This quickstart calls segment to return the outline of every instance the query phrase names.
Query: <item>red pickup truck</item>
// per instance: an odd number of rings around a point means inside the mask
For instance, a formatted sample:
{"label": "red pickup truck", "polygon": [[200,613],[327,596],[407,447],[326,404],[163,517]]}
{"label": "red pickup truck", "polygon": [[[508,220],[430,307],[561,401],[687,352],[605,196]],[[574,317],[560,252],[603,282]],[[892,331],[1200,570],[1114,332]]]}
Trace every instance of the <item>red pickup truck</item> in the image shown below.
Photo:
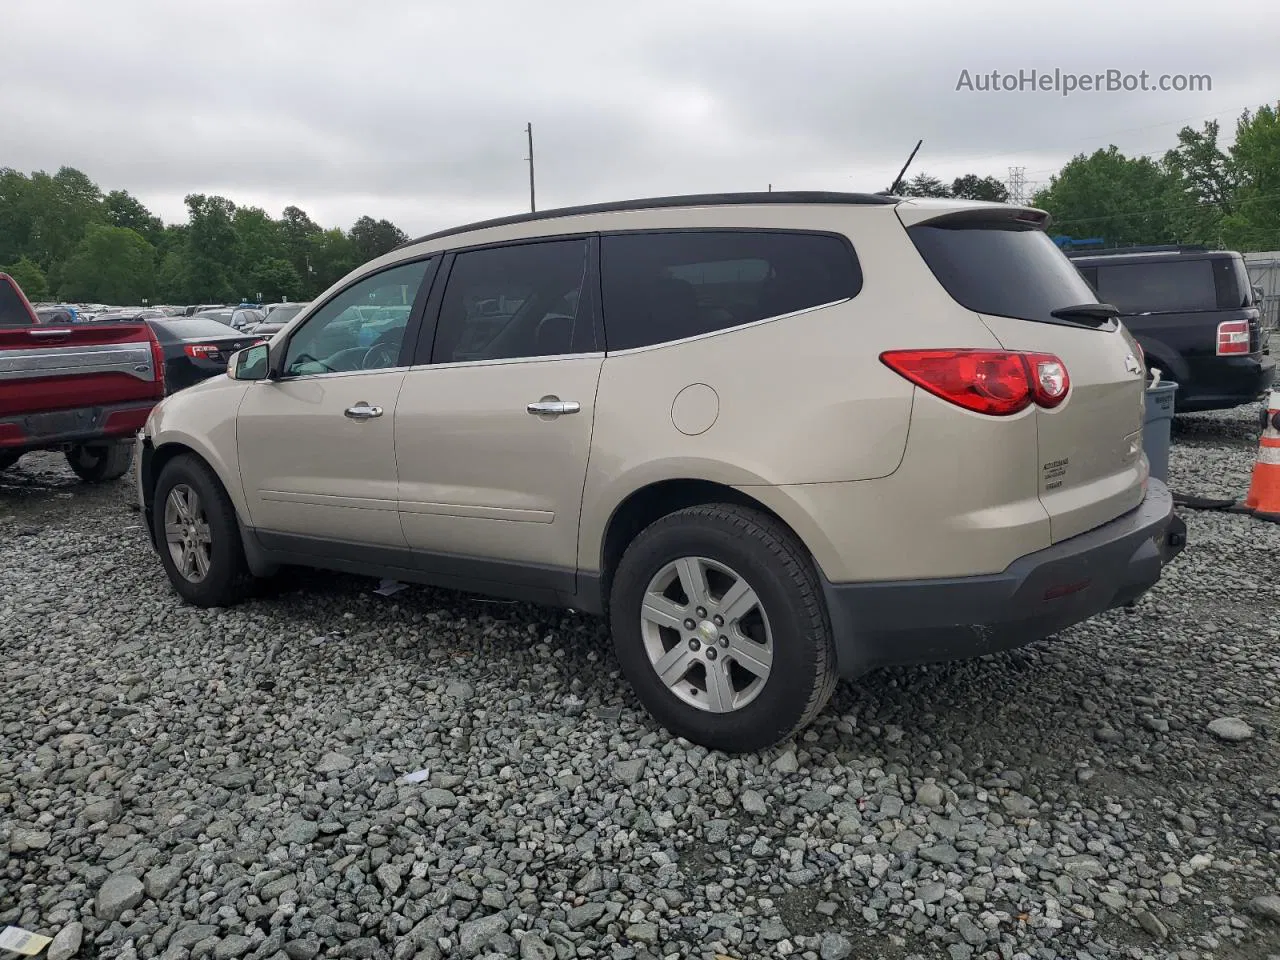
{"label": "red pickup truck", "polygon": [[93,322],[41,325],[29,301],[12,278],[0,273],[0,472],[13,466],[23,454],[38,450],[63,451],[72,470],[87,482],[103,482],[117,479],[131,468],[134,437],[155,404],[164,397],[164,358],[154,332],[146,322]]}

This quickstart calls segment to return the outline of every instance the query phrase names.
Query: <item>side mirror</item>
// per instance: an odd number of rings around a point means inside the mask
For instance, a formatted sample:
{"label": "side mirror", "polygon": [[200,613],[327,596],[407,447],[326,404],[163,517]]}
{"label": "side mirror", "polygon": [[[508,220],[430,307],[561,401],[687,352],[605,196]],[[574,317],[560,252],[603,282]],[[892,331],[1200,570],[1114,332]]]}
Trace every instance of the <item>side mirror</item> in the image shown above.
{"label": "side mirror", "polygon": [[269,344],[261,343],[239,351],[230,358],[227,371],[231,379],[242,381],[261,381],[269,378],[270,363]]}

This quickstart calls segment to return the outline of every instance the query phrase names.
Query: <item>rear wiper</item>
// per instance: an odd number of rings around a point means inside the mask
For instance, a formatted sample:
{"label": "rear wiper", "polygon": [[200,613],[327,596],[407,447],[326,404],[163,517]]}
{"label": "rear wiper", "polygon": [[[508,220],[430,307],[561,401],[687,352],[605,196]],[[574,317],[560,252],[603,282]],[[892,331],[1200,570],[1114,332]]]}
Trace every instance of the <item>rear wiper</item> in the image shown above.
{"label": "rear wiper", "polygon": [[1077,319],[1091,319],[1101,321],[1109,320],[1118,316],[1120,312],[1116,306],[1106,303],[1085,303],[1076,305],[1068,306],[1051,311],[1051,316],[1060,319],[1068,320]]}

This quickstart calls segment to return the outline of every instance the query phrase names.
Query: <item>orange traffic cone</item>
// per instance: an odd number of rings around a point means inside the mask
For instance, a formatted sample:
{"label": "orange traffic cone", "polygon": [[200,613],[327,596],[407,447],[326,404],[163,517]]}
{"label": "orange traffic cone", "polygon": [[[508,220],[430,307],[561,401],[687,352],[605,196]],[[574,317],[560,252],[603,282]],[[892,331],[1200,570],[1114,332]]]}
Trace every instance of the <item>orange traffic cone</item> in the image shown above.
{"label": "orange traffic cone", "polygon": [[1280,520],[1280,388],[1270,393],[1267,411],[1265,415],[1257,460],[1253,472],[1249,491],[1243,505],[1256,515],[1267,519]]}

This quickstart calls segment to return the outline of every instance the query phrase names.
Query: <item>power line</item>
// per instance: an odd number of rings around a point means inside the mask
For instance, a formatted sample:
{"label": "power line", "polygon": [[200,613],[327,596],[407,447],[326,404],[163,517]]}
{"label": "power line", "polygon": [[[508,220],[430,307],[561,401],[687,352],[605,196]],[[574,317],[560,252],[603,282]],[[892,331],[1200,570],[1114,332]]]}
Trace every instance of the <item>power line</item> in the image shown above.
{"label": "power line", "polygon": [[[1088,136],[1048,146],[1037,146],[1037,150],[1050,150],[1063,149],[1082,142],[1111,138],[1122,134],[1143,131],[1167,126],[1217,118],[1229,113],[1239,111],[1256,109],[1256,105],[1245,105],[1232,108],[1228,108],[1204,115],[1168,121]],[[950,155],[946,157],[947,162],[963,161],[968,162],[991,159],[999,159],[1019,155],[1026,151],[1007,151],[999,154],[967,154]]]}
{"label": "power line", "polygon": [[[1108,222],[1119,219],[1162,213],[1182,212],[1217,205],[1215,201],[1201,201],[1193,204],[1182,206],[1163,206],[1117,214],[1113,214],[1097,217],[1072,219],[1053,222],[1055,227],[1088,223]],[[1233,206],[1242,206],[1274,199],[1280,199],[1280,192],[1231,201]]]}

